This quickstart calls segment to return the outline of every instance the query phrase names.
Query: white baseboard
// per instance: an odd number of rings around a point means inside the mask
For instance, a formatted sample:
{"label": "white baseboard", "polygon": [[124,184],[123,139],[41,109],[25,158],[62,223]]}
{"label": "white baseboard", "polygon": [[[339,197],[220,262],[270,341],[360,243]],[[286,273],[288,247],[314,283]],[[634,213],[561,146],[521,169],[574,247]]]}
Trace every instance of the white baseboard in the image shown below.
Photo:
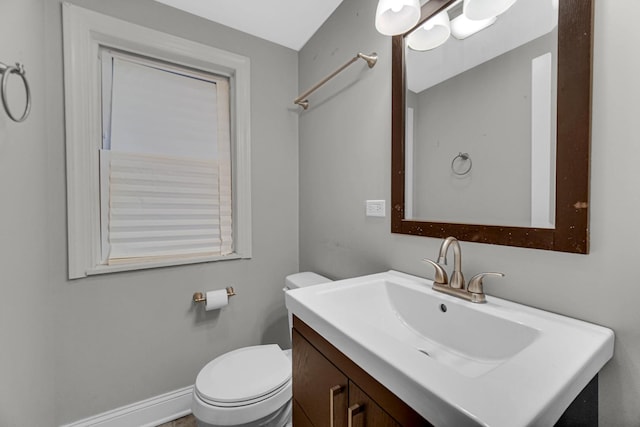
{"label": "white baseboard", "polygon": [[139,402],[119,408],[60,427],[155,427],[161,424],[187,415],[191,413],[191,405],[193,386],[189,386],[182,389],[177,390]]}

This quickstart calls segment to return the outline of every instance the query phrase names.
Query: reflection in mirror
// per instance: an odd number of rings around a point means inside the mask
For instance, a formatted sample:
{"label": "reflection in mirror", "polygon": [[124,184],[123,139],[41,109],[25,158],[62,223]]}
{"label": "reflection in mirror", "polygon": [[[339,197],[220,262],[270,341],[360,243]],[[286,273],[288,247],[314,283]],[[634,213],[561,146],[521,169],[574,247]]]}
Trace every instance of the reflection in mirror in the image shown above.
{"label": "reflection in mirror", "polygon": [[593,0],[518,0],[504,13],[468,27],[461,0],[430,0],[423,5],[420,24],[408,34],[393,37],[392,95],[392,232],[444,238],[450,235],[462,240],[581,253],[588,253],[588,216]]}
{"label": "reflection in mirror", "polygon": [[[555,218],[555,119],[557,59],[557,4],[552,0],[519,0],[502,15],[483,21],[472,35],[466,29],[462,2],[458,1],[416,29],[405,38],[406,77],[406,119],[411,128],[407,128],[405,217],[410,218],[461,223],[553,228]],[[435,46],[449,21],[452,35]]]}

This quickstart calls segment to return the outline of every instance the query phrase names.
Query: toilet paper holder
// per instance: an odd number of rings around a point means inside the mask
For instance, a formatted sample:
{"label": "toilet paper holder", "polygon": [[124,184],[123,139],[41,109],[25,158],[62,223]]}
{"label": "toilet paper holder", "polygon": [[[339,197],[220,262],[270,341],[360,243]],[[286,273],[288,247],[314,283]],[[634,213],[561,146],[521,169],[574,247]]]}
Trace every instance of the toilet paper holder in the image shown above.
{"label": "toilet paper holder", "polygon": [[[201,292],[197,292],[193,294],[193,302],[196,303],[206,302],[206,294]],[[226,287],[227,296],[230,297],[235,296],[236,294],[233,288],[234,287]]]}

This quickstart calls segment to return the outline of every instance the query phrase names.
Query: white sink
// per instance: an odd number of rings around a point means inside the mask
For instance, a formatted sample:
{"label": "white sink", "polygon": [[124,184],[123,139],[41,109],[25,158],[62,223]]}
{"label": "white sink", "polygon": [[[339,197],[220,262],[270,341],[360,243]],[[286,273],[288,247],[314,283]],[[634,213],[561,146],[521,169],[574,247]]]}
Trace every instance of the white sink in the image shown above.
{"label": "white sink", "polygon": [[286,307],[432,423],[445,426],[549,426],[554,424],[571,402],[612,356],[614,335],[610,329],[489,296],[486,304],[476,304],[433,291],[430,280],[392,271],[288,291],[286,297]]}

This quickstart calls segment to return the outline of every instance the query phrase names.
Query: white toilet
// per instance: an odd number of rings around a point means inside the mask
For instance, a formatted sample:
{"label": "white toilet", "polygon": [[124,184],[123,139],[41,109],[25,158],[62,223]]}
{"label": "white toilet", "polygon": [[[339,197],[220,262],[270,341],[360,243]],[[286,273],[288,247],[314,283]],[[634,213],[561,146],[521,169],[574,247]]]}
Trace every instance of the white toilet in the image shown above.
{"label": "white toilet", "polygon": [[[194,388],[192,402],[192,411],[199,427],[219,427],[223,426],[248,427],[282,427],[291,425],[292,371],[291,350],[282,350],[277,344],[246,347],[223,354],[207,364],[198,374]],[[287,276],[284,291],[329,282],[330,279],[311,272],[303,272]],[[292,326],[292,315],[289,313],[289,328]]]}

